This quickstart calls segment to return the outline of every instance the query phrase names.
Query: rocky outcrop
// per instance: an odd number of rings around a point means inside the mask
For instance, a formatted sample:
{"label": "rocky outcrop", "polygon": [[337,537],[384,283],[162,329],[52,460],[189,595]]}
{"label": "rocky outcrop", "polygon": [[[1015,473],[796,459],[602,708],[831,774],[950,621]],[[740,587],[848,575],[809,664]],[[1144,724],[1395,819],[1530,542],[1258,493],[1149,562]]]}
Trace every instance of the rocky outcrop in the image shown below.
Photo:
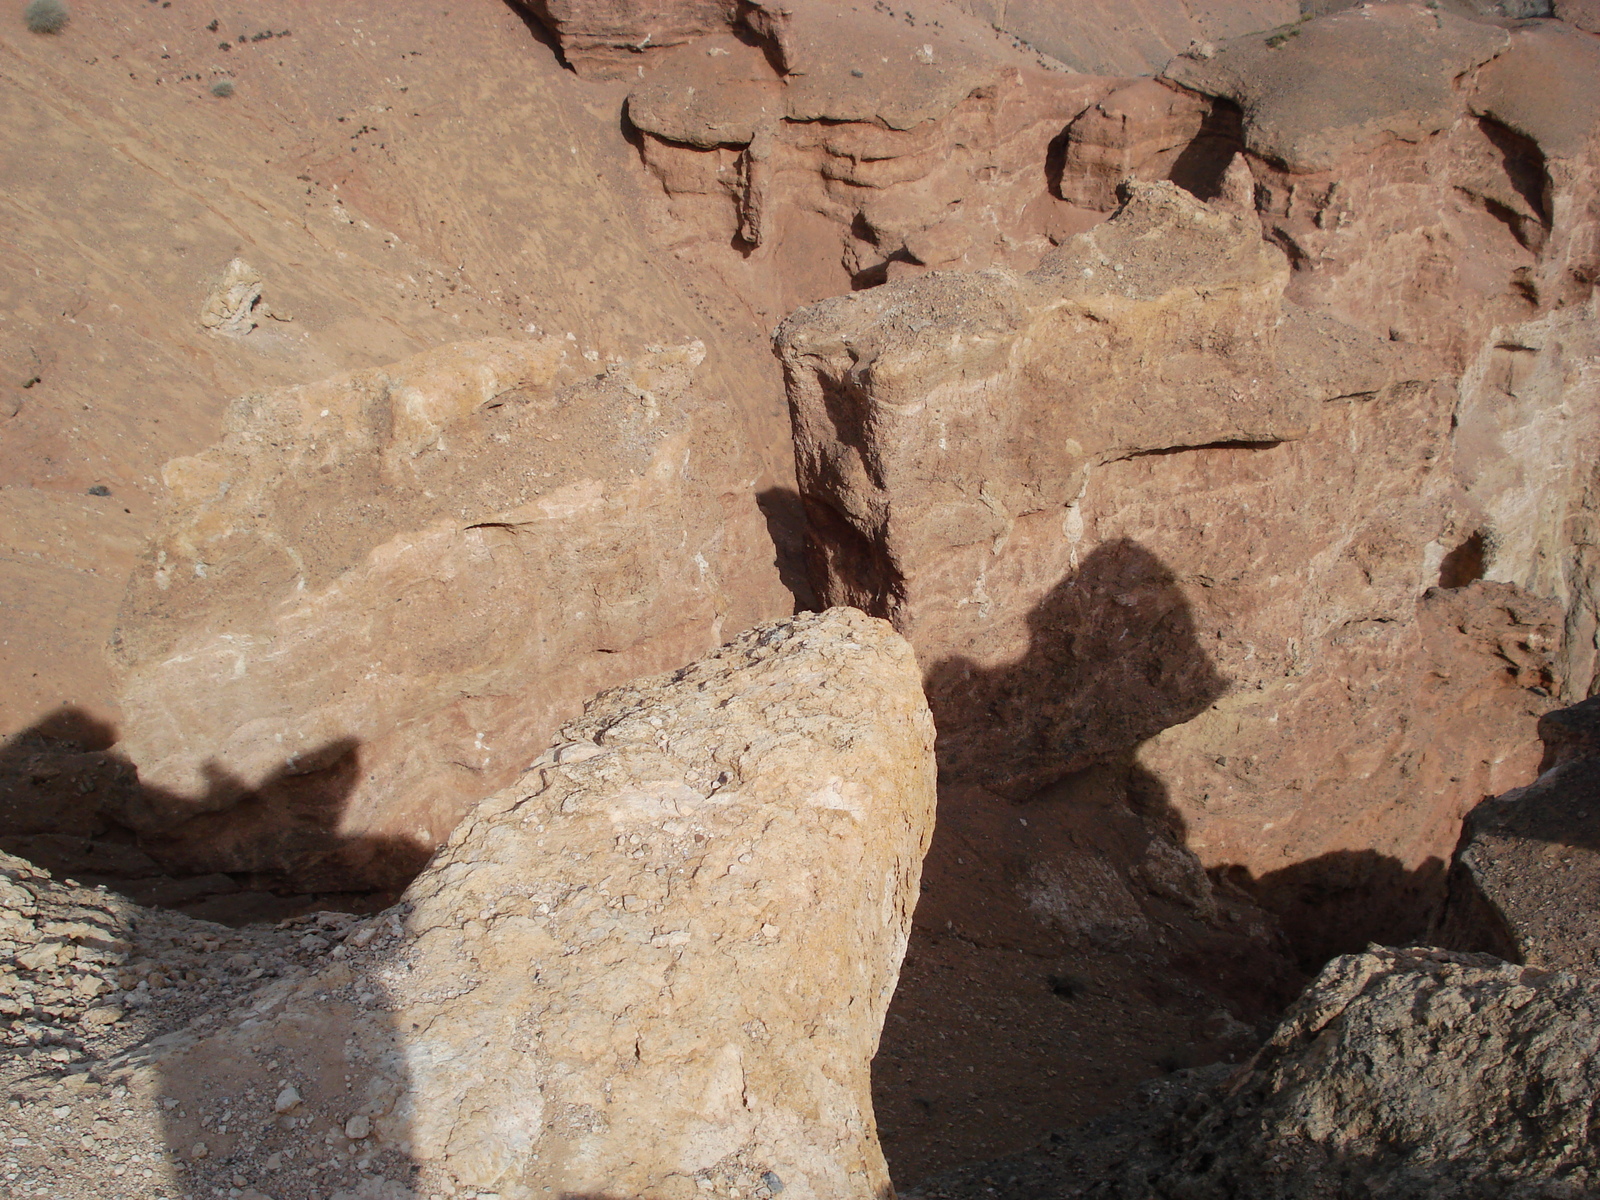
{"label": "rocky outcrop", "polygon": [[[1285,918],[1308,958],[1423,931],[1465,811],[1527,778],[1538,761],[1531,726],[1555,694],[1584,696],[1596,674],[1592,464],[1600,433],[1587,362],[1595,355],[1593,117],[1600,42],[1555,22],[1514,26],[1390,4],[1349,9],[1185,52],[1156,78],[1117,87],[1067,125],[1060,192],[1077,206],[1117,212],[1108,224],[1066,240],[1028,274],[941,275],[803,309],[780,332],[823,592],[892,616],[918,646],[941,725],[941,761],[952,776],[1012,795],[1132,748],[1189,845],[1212,870],[1232,868]],[[1181,185],[1159,193],[1230,232],[1239,254],[1219,271],[1199,215],[1164,225],[1162,238],[1128,236],[1163,179]],[[1167,272],[1177,295],[1147,310],[1127,301],[1137,271]],[[1263,239],[1285,252],[1276,270],[1239,271]],[[1038,323],[1044,312],[1082,312],[1081,325]],[[1348,935],[1339,946],[1317,938],[1317,926]]]}
{"label": "rocky outcrop", "polygon": [[[883,623],[848,609],[761,625],[691,667],[601,694],[516,783],[480,803],[394,910],[341,932],[337,961],[316,977],[274,984],[215,1031],[197,1028],[96,1069],[99,1077],[166,1098],[169,1144],[185,1153],[198,1183],[225,1178],[226,1163],[282,1156],[324,1138],[340,1167],[357,1158],[370,1174],[405,1178],[422,1193],[490,1190],[512,1200],[547,1194],[696,1196],[702,1190],[821,1198],[888,1194],[889,1183],[874,1131],[867,1072],[903,953],[933,816],[933,730],[909,647]],[[217,1094],[233,1097],[233,1120],[203,1120]]]}
{"label": "rocky outcrop", "polygon": [[559,41],[563,58],[576,72],[588,78],[607,78],[632,74],[642,59],[712,32],[723,32],[732,24],[740,8],[737,0],[606,0],[519,0]]}
{"label": "rocky outcrop", "polygon": [[1600,974],[1600,941],[1595,926],[1594,898],[1600,890],[1600,818],[1600,697],[1543,716],[1538,727],[1546,749],[1544,771],[1534,783],[1483,803],[1469,815],[1450,877],[1450,895],[1436,937],[1444,944],[1464,949],[1485,951],[1531,966],[1588,975]]}
{"label": "rocky outcrop", "polygon": [[628,120],[640,131],[642,158],[667,195],[660,233],[681,252],[716,261],[730,284],[776,321],[795,305],[936,265],[1033,265],[1054,238],[1084,222],[1075,208],[1050,192],[1042,168],[1064,121],[1107,90],[1099,77],[1063,74],[952,5],[938,4],[905,20],[883,7],[804,3],[752,6],[743,19],[743,36],[709,38],[664,55],[627,99]]}
{"label": "rocky outcrop", "polygon": [[170,872],[240,872],[297,891],[402,886],[476,798],[516,777],[556,727],[599,687],[681,663],[786,604],[760,553],[768,538],[749,483],[758,475],[737,423],[692,385],[702,346],[658,347],[583,379],[559,338],[450,345],[389,367],[239,400],[218,446],[168,465],[169,513],[128,590],[115,643],[125,721],[117,751],[138,767],[140,786],[118,818]]}
{"label": "rocky outcrop", "polygon": [[1589,1130],[1600,1062],[1593,1054],[1600,990],[1588,979],[1505,964],[1491,958],[1432,950],[1376,950],[1335,960],[1299,1000],[1248,1069],[1214,1093],[1191,1104],[1188,1116],[1170,1131],[1161,1163],[1131,1163],[1123,1179],[1100,1194],[1245,1200],[1313,1195],[1348,1196],[1458,1197],[1583,1195],[1592,1190],[1600,1159]]}
{"label": "rocky outcrop", "polygon": [[1136,186],[1113,221],[1066,243],[1029,275],[943,273],[802,309],[779,330],[823,595],[891,617],[918,648],[939,727],[945,776],[1017,798],[1070,773],[1137,753],[1143,791],[1209,869],[1235,870],[1288,917],[1308,959],[1336,949],[1313,935],[1377,936],[1389,920],[1416,925],[1437,897],[1462,813],[1535,767],[1531,722],[1548,704],[1560,609],[1511,587],[1489,588],[1440,565],[1465,534],[1451,451],[1452,389],[1411,349],[1284,301],[1290,270],[1247,214],[1161,184]]}
{"label": "rocky outcrop", "polygon": [[[1594,378],[1579,366],[1597,354],[1594,281],[1600,276],[1600,210],[1595,206],[1595,112],[1600,110],[1600,42],[1557,22],[1528,23],[1504,30],[1406,6],[1372,6],[1313,20],[1266,38],[1254,36],[1173,61],[1165,77],[1225,108],[1241,108],[1241,146],[1267,237],[1288,251],[1294,270],[1287,296],[1379,336],[1413,346],[1460,390],[1452,452],[1463,496],[1462,529],[1483,548],[1481,574],[1557,599],[1566,611],[1561,670],[1569,698],[1582,698],[1596,679],[1594,567],[1585,529],[1594,521]],[[1415,57],[1415,71],[1390,71],[1389,47]],[[1382,56],[1387,82],[1367,81],[1361,72]]]}

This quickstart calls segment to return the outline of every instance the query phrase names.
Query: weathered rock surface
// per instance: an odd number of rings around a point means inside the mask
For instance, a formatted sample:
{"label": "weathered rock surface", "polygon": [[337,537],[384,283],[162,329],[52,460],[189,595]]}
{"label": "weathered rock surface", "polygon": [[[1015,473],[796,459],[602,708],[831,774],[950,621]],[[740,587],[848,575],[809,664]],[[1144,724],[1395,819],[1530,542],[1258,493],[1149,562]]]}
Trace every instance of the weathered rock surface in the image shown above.
{"label": "weathered rock surface", "polygon": [[[91,1072],[132,1048],[175,1033],[192,1022],[211,1023],[263,986],[295,980],[348,950],[338,943],[348,936],[363,944],[373,936],[349,914],[322,913],[305,920],[241,931],[130,903],[120,895],[59,878],[18,858],[0,854],[0,1084],[7,1102],[0,1115],[5,1151],[0,1157],[0,1183],[8,1196],[60,1195],[92,1200],[180,1196],[200,1183],[185,1177],[185,1155],[167,1143],[161,1100],[155,1089],[101,1084]],[[218,1185],[238,1187],[237,1176],[288,1200],[305,1194],[273,1176],[283,1165],[245,1154],[228,1164],[206,1163]],[[206,1100],[205,1121],[228,1123],[234,1098],[216,1094]],[[340,1172],[323,1176],[330,1185],[345,1182]],[[381,1200],[412,1200],[409,1194]]]}
{"label": "weathered rock surface", "polygon": [[1545,770],[1534,783],[1483,803],[1469,814],[1450,880],[1450,895],[1436,936],[1442,943],[1467,950],[1485,951],[1531,966],[1592,976],[1600,974],[1600,932],[1596,928],[1595,898],[1600,895],[1600,697],[1544,715],[1538,726],[1546,747]]}
{"label": "weathered rock surface", "polygon": [[1596,1041],[1600,1027],[1600,989],[1591,979],[1506,964],[1492,958],[1437,950],[1376,950],[1335,960],[1299,1000],[1247,1071],[1198,1104],[1169,1134],[1163,1164],[1133,1163],[1124,1180],[1100,1194],[1244,1200],[1272,1197],[1384,1195],[1402,1197],[1576,1196],[1593,1192],[1600,1154],[1589,1132],[1600,1078]]}
{"label": "weathered rock surface", "polygon": [[812,523],[824,596],[891,616],[917,646],[941,729],[940,762],[949,779],[1019,797],[1062,776],[1139,751],[1140,787],[1208,868],[1236,868],[1287,917],[1308,959],[1339,949],[1317,938],[1375,936],[1391,918],[1417,924],[1437,899],[1462,813],[1535,767],[1532,721],[1549,703],[1560,608],[1507,586],[1426,593],[1465,531],[1451,454],[1453,391],[1424,356],[1283,300],[1289,273],[1249,216],[1161,184],[1136,186],[1114,220],[1065,244],[1028,275],[943,273],[803,309],[779,330],[796,428],[797,464]]}
{"label": "weathered rock surface", "polygon": [[1109,80],[1063,73],[950,3],[934,3],[907,20],[881,6],[804,2],[750,6],[741,18],[740,33],[708,38],[663,55],[628,98],[628,118],[640,130],[643,159],[667,196],[660,234],[683,254],[711,262],[736,290],[775,322],[796,305],[898,275],[946,264],[1031,266],[1061,232],[1098,219],[1053,195],[1042,167],[1066,119],[1106,92]]}
{"label": "weathered rock surface", "polygon": [[251,873],[292,890],[402,886],[475,799],[516,777],[549,736],[596,688],[681,663],[787,604],[760,551],[767,536],[749,484],[757,473],[736,419],[691,384],[703,346],[658,347],[586,379],[577,375],[560,338],[447,345],[393,366],[239,400],[218,446],[165,468],[171,500],[163,526],[129,588],[116,641],[125,724],[117,751],[138,766],[140,786],[119,818],[170,871]]}
{"label": "weathered rock surface", "polygon": [[563,56],[573,69],[587,78],[603,78],[632,74],[637,64],[646,56],[710,33],[725,31],[733,22],[740,6],[735,0],[610,0],[518,0],[558,38]]}
{"label": "weathered rock surface", "polygon": [[1251,153],[1299,173],[1328,169],[1355,150],[1371,148],[1387,137],[1415,143],[1452,125],[1461,106],[1455,81],[1509,46],[1506,32],[1417,5],[1367,5],[1272,32],[1239,38],[1210,53],[1188,52],[1166,66],[1164,77],[1193,91],[1230,101],[1241,110],[1244,144]]}
{"label": "weathered rock surface", "polygon": [[[428,5],[359,0],[307,9],[291,0],[212,13],[159,3],[90,14],[80,4],[62,37],[34,36],[16,14],[0,24],[0,46],[10,65],[0,132],[0,191],[16,201],[0,218],[0,236],[14,249],[0,269],[0,600],[8,630],[0,640],[0,738],[15,736],[67,703],[112,726],[121,722],[105,652],[127,581],[160,515],[162,464],[215,443],[230,399],[395,362],[450,341],[523,336],[532,324],[609,363],[649,344],[707,343],[700,382],[729,400],[741,431],[775,469],[757,488],[787,487],[792,469],[780,375],[767,343],[773,321],[757,322],[697,263],[675,259],[650,237],[642,209],[655,182],[640,177],[635,150],[617,133],[619,94],[602,106],[504,0],[466,0],[448,16]],[[260,278],[260,300],[235,337],[215,335],[201,321],[207,293],[238,257]],[[230,103],[208,92],[224,76],[238,88]],[[484,86],[460,87],[464,63]],[[256,284],[221,309],[236,314]]]}
{"label": "weathered rock surface", "polygon": [[[546,1194],[695,1196],[700,1189],[839,1198],[887,1194],[889,1183],[874,1131],[867,1072],[901,960],[934,811],[933,730],[909,647],[883,623],[850,609],[764,624],[684,670],[603,693],[518,782],[479,805],[395,908],[342,941],[342,961],[309,980],[272,986],[216,1032],[190,1031],[96,1070],[103,1079],[165,1094],[173,1147],[206,1144],[204,1163],[326,1140],[341,1165],[356,1158],[425,1192],[465,1187],[519,1200]],[[233,1118],[214,1125],[200,1120],[214,1095],[233,1096]]]}
{"label": "weathered rock surface", "polygon": [[[847,21],[883,24],[895,20],[917,37],[936,36],[951,24],[951,14],[978,18],[1068,70],[1085,74],[1134,75],[1151,73],[1192,42],[1223,39],[1295,21],[1301,10],[1292,0],[1232,0],[1225,4],[1201,4],[1183,0],[1140,0],[1132,4],[1112,4],[1094,0],[1054,3],[1049,0],[927,0],[912,9],[794,0],[756,0],[743,6],[728,0],[696,0],[688,4],[648,0],[523,0],[527,7],[559,40],[562,54],[578,73],[591,78],[624,77],[651,63],[659,50],[743,25],[770,37],[794,21],[806,22],[810,10]],[[841,41],[829,57],[840,59],[839,49],[860,49]]]}
{"label": "weathered rock surface", "polygon": [[1136,0],[1132,3],[1105,3],[1100,0],[1078,0],[1066,4],[1043,0],[961,0],[962,6],[985,17],[1010,34],[1075,71],[1094,74],[1145,75],[1156,72],[1173,55],[1196,43],[1209,43],[1291,23],[1300,16],[1300,7],[1290,0],[1232,0],[1225,4],[1204,4],[1181,0]]}

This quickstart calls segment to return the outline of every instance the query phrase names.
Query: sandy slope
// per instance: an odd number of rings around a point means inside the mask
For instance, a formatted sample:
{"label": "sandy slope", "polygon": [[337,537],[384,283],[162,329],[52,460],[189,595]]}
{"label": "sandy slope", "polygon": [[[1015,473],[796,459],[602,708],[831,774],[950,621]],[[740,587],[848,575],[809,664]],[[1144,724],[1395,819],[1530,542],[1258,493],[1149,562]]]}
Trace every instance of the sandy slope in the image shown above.
{"label": "sandy slope", "polygon": [[[456,338],[541,330],[572,336],[600,362],[649,342],[702,337],[711,351],[702,377],[740,402],[778,480],[790,471],[781,393],[762,329],[698,285],[692,269],[649,245],[637,210],[637,161],[619,132],[619,86],[578,81],[513,8],[496,0],[335,4],[113,1],[79,6],[59,36],[30,35],[9,13],[0,23],[0,551],[0,736],[21,730],[64,702],[116,723],[103,655],[124,582],[160,501],[160,464],[211,443],[232,396],[387,361]],[[236,255],[261,271],[268,318],[242,340],[206,332],[197,317],[211,285]],[[231,98],[213,97],[210,85],[223,77],[236,82]]]}

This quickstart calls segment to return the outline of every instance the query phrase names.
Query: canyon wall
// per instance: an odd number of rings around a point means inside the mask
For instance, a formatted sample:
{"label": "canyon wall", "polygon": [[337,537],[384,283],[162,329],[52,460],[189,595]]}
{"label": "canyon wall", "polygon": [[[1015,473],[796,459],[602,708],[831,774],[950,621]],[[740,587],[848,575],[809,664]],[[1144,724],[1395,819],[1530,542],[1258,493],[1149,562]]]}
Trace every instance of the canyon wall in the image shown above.
{"label": "canyon wall", "polygon": [[[1126,759],[1195,854],[1282,914],[1306,958],[1422,930],[1466,810],[1531,775],[1540,757],[1532,722],[1561,695],[1585,695],[1594,676],[1593,605],[1586,542],[1597,419],[1593,104],[1600,42],[1553,23],[1507,30],[1406,6],[1375,6],[1190,51],[1155,81],[1126,86],[1069,125],[1061,170],[1078,203],[1116,209],[1109,223],[1066,240],[1032,271],[940,272],[801,309],[779,330],[821,593],[891,617],[917,646],[940,727],[944,777],[1017,798],[1097,764]],[[1235,155],[1199,198],[1163,179],[1187,181],[1183,137],[1208,162]]]}

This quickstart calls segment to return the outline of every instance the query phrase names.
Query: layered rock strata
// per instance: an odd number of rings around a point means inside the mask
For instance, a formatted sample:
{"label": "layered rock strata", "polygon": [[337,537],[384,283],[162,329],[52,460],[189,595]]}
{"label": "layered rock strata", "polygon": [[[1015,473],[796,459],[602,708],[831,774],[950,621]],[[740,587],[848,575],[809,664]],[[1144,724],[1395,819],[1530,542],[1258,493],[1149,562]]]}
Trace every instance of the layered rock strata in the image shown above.
{"label": "layered rock strata", "polygon": [[[704,1189],[805,1197],[885,1195],[890,1187],[874,1129],[867,1072],[903,954],[934,810],[933,730],[910,649],[885,623],[847,609],[762,625],[691,667],[601,694],[516,783],[481,802],[396,907],[343,938],[340,961],[311,979],[272,986],[215,1032],[194,1029],[97,1069],[101,1078],[164,1094],[174,1148],[205,1142],[204,1163],[322,1140],[393,1175],[409,1162],[408,1182],[422,1192],[490,1191],[512,1200],[555,1194],[693,1197]],[[238,1120],[206,1130],[198,1119],[211,1095],[235,1096]]]}
{"label": "layered rock strata", "polygon": [[890,616],[917,646],[940,729],[940,763],[947,779],[1017,798],[1079,770],[1136,757],[1142,801],[1210,868],[1230,869],[1289,918],[1308,958],[1324,953],[1329,925],[1351,939],[1426,917],[1465,810],[1534,769],[1538,748],[1522,733],[1549,704],[1561,609],[1511,586],[1476,583],[1444,562],[1468,533],[1451,429],[1456,391],[1426,355],[1285,300],[1292,272],[1246,209],[1202,202],[1166,183],[1130,186],[1129,201],[1109,223],[1065,243],[1031,273],[942,273],[801,309],[777,334],[789,381],[799,469],[824,597]]}
{"label": "layered rock strata", "polygon": [[1587,695],[1596,680],[1595,566],[1590,548],[1594,506],[1596,328],[1594,281],[1600,277],[1600,212],[1595,203],[1596,111],[1600,111],[1600,41],[1560,21],[1491,23],[1410,5],[1375,5],[1309,18],[1286,28],[1193,49],[1170,62],[1159,79],[1121,89],[1075,120],[1068,130],[1062,174],[1063,195],[1110,212],[1123,179],[1174,178],[1204,197],[1225,186],[1212,167],[1230,143],[1238,150],[1239,193],[1252,199],[1268,239],[1286,250],[1292,269],[1286,298],[1411,349],[1458,392],[1453,469],[1461,494],[1459,535],[1447,551],[1466,546],[1478,574],[1557,599],[1565,611],[1561,669],[1570,699]]}
{"label": "layered rock strata", "polygon": [[627,118],[640,132],[641,157],[667,196],[659,235],[682,252],[713,263],[733,288],[775,321],[795,305],[934,266],[1032,265],[1054,240],[1094,219],[1051,193],[1043,168],[1065,121],[1107,90],[1106,80],[1058,71],[952,5],[938,4],[909,22],[883,8],[807,2],[753,7],[744,17],[743,39],[732,34],[704,39],[662,56],[627,99]]}
{"label": "layered rock strata", "polygon": [[117,817],[170,872],[242,872],[293,890],[402,886],[477,798],[516,777],[552,732],[597,688],[681,663],[786,605],[750,482],[760,474],[727,409],[692,385],[702,346],[657,347],[584,378],[561,339],[452,344],[388,367],[241,399],[232,407],[224,440],[202,454],[167,464],[170,501],[162,527],[130,584],[114,644],[125,720],[117,751],[138,767],[139,785]]}

